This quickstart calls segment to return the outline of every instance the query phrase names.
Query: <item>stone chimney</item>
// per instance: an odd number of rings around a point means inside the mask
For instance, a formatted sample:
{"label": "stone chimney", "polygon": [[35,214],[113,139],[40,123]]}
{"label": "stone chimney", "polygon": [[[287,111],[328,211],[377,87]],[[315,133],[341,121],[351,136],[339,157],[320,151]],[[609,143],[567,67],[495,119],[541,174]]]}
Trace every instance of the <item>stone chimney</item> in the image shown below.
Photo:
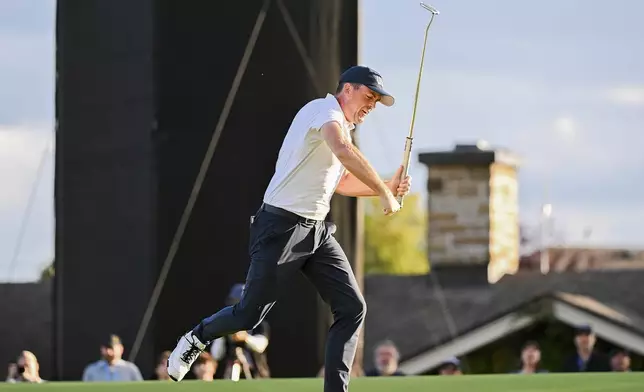
{"label": "stone chimney", "polygon": [[511,152],[489,149],[486,143],[480,142],[474,145],[456,145],[453,150],[419,154],[419,161],[428,167],[429,259],[434,271],[478,271],[478,281],[496,282],[505,274],[513,274],[518,270],[519,258],[518,186],[517,177],[518,160]]}

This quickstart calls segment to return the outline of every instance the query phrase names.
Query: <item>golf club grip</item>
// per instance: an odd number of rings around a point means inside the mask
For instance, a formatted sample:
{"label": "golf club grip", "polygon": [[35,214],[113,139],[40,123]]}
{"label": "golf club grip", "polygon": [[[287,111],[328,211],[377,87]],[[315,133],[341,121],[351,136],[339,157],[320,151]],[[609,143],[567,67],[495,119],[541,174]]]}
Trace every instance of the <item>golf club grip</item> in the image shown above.
{"label": "golf club grip", "polygon": [[[410,159],[411,154],[412,142],[413,139],[411,137],[407,137],[406,140],[404,153],[402,165],[403,169],[401,174],[400,181],[402,181],[408,176]],[[396,198],[401,207],[401,209],[403,205],[403,201],[404,197],[396,195]]]}

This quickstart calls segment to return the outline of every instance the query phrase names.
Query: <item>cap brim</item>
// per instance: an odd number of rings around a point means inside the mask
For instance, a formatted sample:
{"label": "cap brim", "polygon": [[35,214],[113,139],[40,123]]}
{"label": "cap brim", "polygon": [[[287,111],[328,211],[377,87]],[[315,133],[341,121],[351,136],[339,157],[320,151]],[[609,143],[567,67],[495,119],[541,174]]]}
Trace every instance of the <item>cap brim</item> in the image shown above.
{"label": "cap brim", "polygon": [[368,88],[377,93],[380,94],[381,98],[379,102],[380,102],[384,105],[390,107],[394,105],[395,100],[393,96],[387,92],[380,88],[376,86],[367,86]]}

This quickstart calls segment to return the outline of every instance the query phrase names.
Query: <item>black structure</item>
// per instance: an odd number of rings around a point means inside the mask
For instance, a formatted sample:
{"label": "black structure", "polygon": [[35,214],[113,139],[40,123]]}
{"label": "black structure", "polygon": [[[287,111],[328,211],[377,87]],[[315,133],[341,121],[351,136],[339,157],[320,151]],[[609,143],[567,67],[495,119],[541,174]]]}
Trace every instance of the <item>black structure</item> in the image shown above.
{"label": "black structure", "polygon": [[[162,350],[173,348],[178,336],[202,318],[219,309],[230,286],[245,279],[249,217],[258,208],[272,172],[282,138],[298,108],[308,100],[333,91],[338,74],[357,61],[357,1],[319,0],[250,1],[221,3],[208,0],[118,2],[110,0],[58,0],[57,64],[56,251],[54,362],[56,379],[80,379],[84,365],[98,358],[99,341],[111,332],[122,336],[128,356],[158,276],[248,44],[254,28],[260,30],[204,182],[136,361],[146,377],[152,374],[155,358]],[[313,376],[320,369],[324,330],[328,324],[313,290],[304,279],[294,283],[266,320],[273,326],[268,360],[274,377]],[[355,203],[347,201],[343,210],[333,210],[334,218],[350,213]],[[301,43],[307,53],[299,52],[295,42]],[[264,6],[267,13],[258,19]]]}
{"label": "black structure", "polygon": [[48,380],[52,374],[51,358],[52,330],[52,313],[51,298],[52,280],[47,279],[36,283],[8,283],[0,284],[0,312],[1,316],[0,329],[0,361],[3,365],[0,369],[0,380],[4,381],[7,377],[7,368],[6,364],[15,362],[20,353],[24,350],[33,352],[39,363],[39,373],[42,378]]}

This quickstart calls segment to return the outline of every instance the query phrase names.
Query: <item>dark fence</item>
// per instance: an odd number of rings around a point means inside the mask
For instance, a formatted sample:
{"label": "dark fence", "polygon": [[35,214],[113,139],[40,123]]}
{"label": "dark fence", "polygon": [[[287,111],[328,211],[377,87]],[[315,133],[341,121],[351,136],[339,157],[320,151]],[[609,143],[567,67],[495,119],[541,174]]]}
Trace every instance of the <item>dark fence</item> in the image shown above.
{"label": "dark fence", "polygon": [[11,284],[0,284],[0,364],[0,381],[5,381],[7,374],[8,364],[15,361],[22,350],[32,351],[37,357],[40,364],[41,377],[48,379],[52,373],[51,347],[52,325],[52,280],[47,280],[39,283]]}

